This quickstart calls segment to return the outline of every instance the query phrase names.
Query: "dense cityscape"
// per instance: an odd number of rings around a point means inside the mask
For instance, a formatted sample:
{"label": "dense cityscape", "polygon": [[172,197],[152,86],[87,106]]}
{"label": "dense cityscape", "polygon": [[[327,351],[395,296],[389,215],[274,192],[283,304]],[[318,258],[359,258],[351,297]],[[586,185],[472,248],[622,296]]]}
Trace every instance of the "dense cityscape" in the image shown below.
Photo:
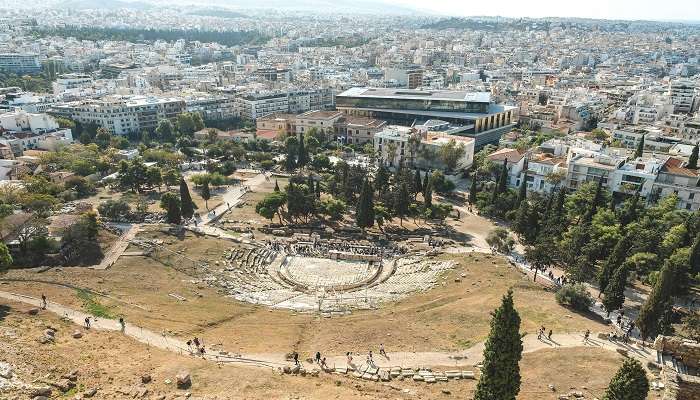
{"label": "dense cityscape", "polygon": [[295,399],[348,398],[397,398],[679,400],[700,398],[700,165],[700,23],[567,17],[461,17],[378,1],[233,2],[48,0],[39,4],[0,0],[0,338],[0,398]]}

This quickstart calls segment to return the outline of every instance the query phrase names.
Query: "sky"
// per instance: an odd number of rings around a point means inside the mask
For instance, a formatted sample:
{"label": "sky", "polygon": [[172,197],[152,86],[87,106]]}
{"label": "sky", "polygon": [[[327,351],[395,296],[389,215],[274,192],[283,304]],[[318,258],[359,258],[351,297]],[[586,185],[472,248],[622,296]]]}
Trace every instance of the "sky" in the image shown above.
{"label": "sky", "polygon": [[493,16],[516,17],[579,17],[588,18],[633,20],[637,19],[650,20],[669,20],[700,21],[700,0],[583,0],[499,0],[495,1],[483,0],[388,0],[392,3],[409,6],[446,15],[461,16]]}

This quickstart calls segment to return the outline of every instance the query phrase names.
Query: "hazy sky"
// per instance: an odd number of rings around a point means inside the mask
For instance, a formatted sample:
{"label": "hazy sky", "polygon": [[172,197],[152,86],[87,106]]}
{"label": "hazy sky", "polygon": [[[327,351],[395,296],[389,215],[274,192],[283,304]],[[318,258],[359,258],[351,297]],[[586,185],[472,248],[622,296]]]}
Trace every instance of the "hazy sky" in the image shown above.
{"label": "hazy sky", "polygon": [[535,17],[578,17],[612,19],[680,20],[700,21],[700,0],[576,0],[498,0],[494,1],[484,0],[388,0],[393,3],[406,5],[443,14],[459,16],[478,16]]}

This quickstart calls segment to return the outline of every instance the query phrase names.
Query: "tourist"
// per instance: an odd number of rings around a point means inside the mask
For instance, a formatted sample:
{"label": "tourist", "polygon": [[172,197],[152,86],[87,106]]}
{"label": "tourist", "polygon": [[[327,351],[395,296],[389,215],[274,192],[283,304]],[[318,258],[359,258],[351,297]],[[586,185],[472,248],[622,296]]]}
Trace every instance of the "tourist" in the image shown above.
{"label": "tourist", "polygon": [[86,329],[90,329],[90,317],[89,316],[84,319],[85,326]]}
{"label": "tourist", "polygon": [[199,348],[200,344],[200,342],[198,338],[196,337],[194,337],[193,342],[196,348]]}
{"label": "tourist", "polygon": [[315,356],[315,360],[317,364],[319,364],[321,360],[321,353],[317,351]]}
{"label": "tourist", "polygon": [[547,336],[548,340],[552,341],[551,340],[551,339],[553,331],[550,329]]}
{"label": "tourist", "polygon": [[119,323],[121,328],[121,332],[124,333],[125,331],[125,322],[123,317],[120,317],[119,319]]}
{"label": "tourist", "polygon": [[586,330],[586,333],[585,331],[583,342],[586,343],[589,341],[590,331],[591,330]]}
{"label": "tourist", "polygon": [[347,352],[346,354],[347,360],[347,365],[350,366],[352,365],[353,357],[351,352]]}
{"label": "tourist", "polygon": [[293,358],[295,365],[299,365],[299,356],[297,352],[294,352],[293,354]]}
{"label": "tourist", "polygon": [[47,307],[47,299],[45,295],[43,294],[41,295],[42,305],[42,309],[46,309]]}
{"label": "tourist", "polygon": [[384,355],[382,356],[387,357],[383,344],[380,344],[380,351],[379,349],[380,355]]}
{"label": "tourist", "polygon": [[320,365],[323,370],[326,370],[328,368],[326,362],[326,357],[323,357],[321,361],[320,360]]}
{"label": "tourist", "polygon": [[192,343],[191,339],[190,341],[189,339],[186,343],[186,344],[188,348],[188,352],[192,353],[192,347],[191,349]]}

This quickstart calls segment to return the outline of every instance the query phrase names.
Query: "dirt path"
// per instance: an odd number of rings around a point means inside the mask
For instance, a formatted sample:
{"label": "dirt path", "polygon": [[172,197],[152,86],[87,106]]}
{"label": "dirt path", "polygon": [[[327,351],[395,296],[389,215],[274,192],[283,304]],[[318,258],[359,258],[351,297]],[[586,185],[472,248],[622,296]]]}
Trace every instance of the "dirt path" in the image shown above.
{"label": "dirt path", "polygon": [[[457,352],[393,352],[389,348],[387,357],[378,354],[375,349],[373,360],[378,367],[405,366],[409,367],[434,366],[455,367],[474,366],[483,360],[484,343],[481,342],[463,351]],[[523,339],[524,354],[544,349],[555,348],[595,347],[613,351],[624,348],[629,355],[642,360],[656,360],[656,353],[650,350],[633,345],[628,345],[592,337],[585,343],[581,333],[552,334],[552,340],[539,340],[535,334],[526,335]],[[184,355],[191,355],[185,341],[133,325],[127,322],[123,333],[133,339],[150,346]],[[261,353],[238,356],[208,353],[203,358],[215,362],[234,363],[258,367],[279,367],[287,364],[282,353]],[[67,319],[80,326],[84,325],[85,318],[91,317],[91,329],[121,331],[121,326],[117,320],[96,318],[86,313],[49,301],[47,305],[47,310]],[[0,298],[40,307],[42,303],[40,299],[24,295],[0,291]],[[329,366],[347,366],[347,359],[345,355],[325,356]],[[354,356],[353,365],[362,366],[365,362],[366,354]],[[307,357],[302,355],[302,360]]]}
{"label": "dirt path", "polygon": [[250,191],[244,188],[248,187],[252,190],[266,181],[267,176],[264,172],[244,181],[244,185],[233,186],[229,186],[226,192],[222,195],[221,204],[217,207],[209,212],[194,216],[198,219],[198,225],[203,226],[215,221],[222,215],[235,206],[240,202],[244,194]]}

